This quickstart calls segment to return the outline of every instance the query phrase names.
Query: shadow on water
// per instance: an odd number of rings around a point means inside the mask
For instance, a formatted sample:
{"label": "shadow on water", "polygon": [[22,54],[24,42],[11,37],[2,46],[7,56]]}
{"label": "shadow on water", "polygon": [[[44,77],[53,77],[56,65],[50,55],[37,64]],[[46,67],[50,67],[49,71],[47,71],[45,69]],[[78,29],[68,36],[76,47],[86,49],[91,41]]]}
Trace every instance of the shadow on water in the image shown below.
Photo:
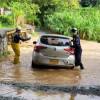
{"label": "shadow on water", "polygon": [[40,83],[43,84],[52,84],[56,85],[54,84],[59,85],[59,84],[62,85],[68,85],[77,84],[81,79],[81,70],[79,69],[72,69],[64,67],[60,67],[48,66],[37,66],[33,68],[32,67],[33,73],[34,77],[35,75],[35,80]]}
{"label": "shadow on water", "polygon": [[69,69],[70,70],[75,68],[73,67],[62,67],[58,66],[60,67],[55,66],[51,66],[41,65],[37,65],[32,67],[34,70],[34,68],[37,69],[64,69],[68,70]]}

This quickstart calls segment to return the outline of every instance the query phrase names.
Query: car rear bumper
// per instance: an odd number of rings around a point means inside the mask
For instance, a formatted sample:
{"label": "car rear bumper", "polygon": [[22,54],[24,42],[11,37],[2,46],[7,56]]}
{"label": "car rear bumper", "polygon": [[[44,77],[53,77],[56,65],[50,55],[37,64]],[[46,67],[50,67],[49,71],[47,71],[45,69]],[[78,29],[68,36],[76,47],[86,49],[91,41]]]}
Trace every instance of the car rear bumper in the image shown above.
{"label": "car rear bumper", "polygon": [[[75,66],[75,59],[74,55],[72,55],[67,58],[51,57],[45,56],[44,56],[37,53],[34,53],[33,56],[33,62],[38,65],[44,65],[53,66],[66,67],[70,67]],[[50,62],[51,58],[53,60],[58,60],[58,63],[56,64],[51,64]]]}

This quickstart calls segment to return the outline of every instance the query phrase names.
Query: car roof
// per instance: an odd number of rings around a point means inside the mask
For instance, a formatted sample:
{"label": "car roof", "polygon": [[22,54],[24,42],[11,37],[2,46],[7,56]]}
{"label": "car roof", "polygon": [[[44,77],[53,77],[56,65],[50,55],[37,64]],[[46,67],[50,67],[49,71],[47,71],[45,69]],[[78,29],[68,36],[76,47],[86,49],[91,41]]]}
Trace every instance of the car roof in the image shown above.
{"label": "car roof", "polygon": [[41,38],[43,36],[55,36],[59,37],[71,39],[69,37],[61,35],[53,34],[43,34],[42,36],[41,34]]}

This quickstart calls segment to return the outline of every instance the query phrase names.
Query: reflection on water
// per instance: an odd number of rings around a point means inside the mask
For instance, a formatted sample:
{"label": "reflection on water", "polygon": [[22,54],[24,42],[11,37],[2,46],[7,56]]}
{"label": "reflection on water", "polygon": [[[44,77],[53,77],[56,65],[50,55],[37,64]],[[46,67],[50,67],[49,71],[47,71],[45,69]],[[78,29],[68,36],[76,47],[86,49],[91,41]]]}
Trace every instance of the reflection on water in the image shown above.
{"label": "reflection on water", "polygon": [[17,81],[21,78],[21,70],[20,66],[15,66],[14,70],[15,68],[15,71],[13,73],[13,79],[14,77],[16,82]]}
{"label": "reflection on water", "polygon": [[75,97],[78,95],[74,94],[72,94],[71,93],[70,98],[69,100],[75,100]]}
{"label": "reflection on water", "polygon": [[37,91],[27,90],[21,89],[23,90],[19,89],[10,87],[6,85],[1,85],[0,88],[0,96],[3,95],[1,96],[7,97],[11,97],[13,99],[15,97],[19,98],[19,100],[23,99],[28,100],[100,100],[100,97],[99,96],[89,95],[84,95],[74,94],[60,93],[56,93],[42,92]]}
{"label": "reflection on water", "polygon": [[61,69],[33,69],[33,75],[35,76],[35,80],[39,82],[40,83],[44,83],[49,84],[47,83],[52,84],[58,84],[56,83],[61,84],[66,84],[71,85],[69,84],[74,84],[78,83],[78,82],[81,78],[80,71],[81,73],[81,71],[77,69],[75,70]]}
{"label": "reflection on water", "polygon": [[9,81],[27,82],[34,83],[49,84],[65,85],[78,84],[78,83],[81,79],[81,73],[80,69],[76,69],[72,70],[64,68],[63,69],[59,68],[59,69],[46,68],[42,69],[44,68],[40,69],[42,68],[38,69],[40,68],[36,69],[33,69],[30,67],[31,60],[29,60],[30,63],[26,64],[25,63],[27,62],[21,62],[20,64],[16,65],[14,65],[9,61],[5,63],[6,62],[2,63],[2,65],[0,67],[0,73],[1,71],[0,77],[0,81],[8,80]]}

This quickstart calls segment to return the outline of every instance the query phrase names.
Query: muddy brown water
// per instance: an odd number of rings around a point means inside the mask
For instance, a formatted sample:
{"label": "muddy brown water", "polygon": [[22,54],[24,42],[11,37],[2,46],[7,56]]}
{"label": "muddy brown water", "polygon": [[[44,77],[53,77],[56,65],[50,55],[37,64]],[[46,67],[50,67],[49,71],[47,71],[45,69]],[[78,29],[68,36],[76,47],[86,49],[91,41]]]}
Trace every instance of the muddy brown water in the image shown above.
{"label": "muddy brown water", "polygon": [[[67,68],[59,69],[54,69],[50,68],[44,69],[32,69],[31,66],[32,55],[33,47],[32,41],[38,39],[38,37],[36,38],[32,38],[32,40],[26,43],[21,44],[21,52],[20,63],[18,65],[14,65],[12,62],[13,60],[14,54],[10,55],[8,59],[4,61],[0,64],[0,81],[15,81],[24,82],[37,83],[46,84],[63,85],[99,85],[100,83],[100,44],[95,42],[87,41],[82,40],[81,43],[82,43],[83,53],[82,59],[85,69],[86,70],[80,70],[80,68],[79,67],[72,70],[66,69]],[[13,52],[10,46],[9,45],[9,50]]]}
{"label": "muddy brown water", "polygon": [[[100,85],[100,43],[93,42],[89,41],[81,40],[81,42],[83,50],[83,54],[82,59],[85,69],[86,70],[80,70],[80,68],[78,67],[72,70],[64,68],[57,69],[47,68],[45,69],[31,68],[31,62],[32,58],[33,46],[32,41],[38,39],[38,37],[34,38],[32,38],[32,40],[26,43],[22,43],[21,46],[21,53],[20,62],[18,65],[14,65],[12,62],[13,60],[14,54],[10,46],[9,45],[9,50],[12,51],[12,54],[5,60],[1,63],[0,64],[0,81],[10,81],[14,82],[31,83],[47,84],[52,85],[73,85]],[[42,93],[32,91],[28,91],[28,92],[24,90],[16,90],[18,91],[14,94],[19,93],[23,93],[19,96],[25,97],[27,100],[31,100],[32,99],[27,99],[29,96],[33,96],[37,98],[37,96],[43,97],[43,99],[36,99],[34,100],[50,100],[51,96],[53,98],[52,100],[83,100],[82,97],[86,99],[84,100],[100,100],[100,97],[94,96],[93,95],[87,96],[83,95],[85,96],[70,94],[63,94],[65,93],[59,94],[49,94],[49,95],[46,93],[40,94]],[[26,94],[30,93],[30,95]],[[0,91],[2,90],[1,88]],[[25,92],[22,92],[23,91]],[[31,94],[32,93],[32,95]]]}

